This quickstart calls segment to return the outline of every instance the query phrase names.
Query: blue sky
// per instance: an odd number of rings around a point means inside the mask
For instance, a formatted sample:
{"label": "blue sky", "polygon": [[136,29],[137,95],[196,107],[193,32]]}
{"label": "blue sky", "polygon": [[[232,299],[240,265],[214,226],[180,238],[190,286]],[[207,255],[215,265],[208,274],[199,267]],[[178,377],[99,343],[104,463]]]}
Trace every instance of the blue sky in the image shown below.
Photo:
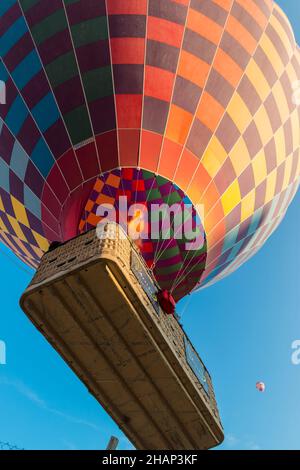
{"label": "blue sky", "polygon": [[[291,343],[300,337],[299,265],[300,261],[299,236],[299,215],[300,193],[297,194],[283,223],[259,253],[238,271],[223,281],[193,296],[182,318],[185,327],[212,375],[227,438],[221,448],[228,449],[300,449],[299,425],[300,419],[300,366],[291,365]],[[120,449],[131,449],[130,444],[112,421],[55,352],[29,322],[18,306],[18,299],[32,277],[29,269],[21,265],[4,247],[0,245],[0,291],[1,295],[0,340],[4,340],[7,346],[7,364],[0,367],[0,441],[8,441],[27,449],[104,449],[111,434],[120,437]],[[300,10],[298,0],[280,0],[280,4],[291,19],[300,43]],[[263,395],[255,390],[255,382],[262,379],[266,384],[266,391]],[[179,312],[186,306],[184,300],[179,308]]]}

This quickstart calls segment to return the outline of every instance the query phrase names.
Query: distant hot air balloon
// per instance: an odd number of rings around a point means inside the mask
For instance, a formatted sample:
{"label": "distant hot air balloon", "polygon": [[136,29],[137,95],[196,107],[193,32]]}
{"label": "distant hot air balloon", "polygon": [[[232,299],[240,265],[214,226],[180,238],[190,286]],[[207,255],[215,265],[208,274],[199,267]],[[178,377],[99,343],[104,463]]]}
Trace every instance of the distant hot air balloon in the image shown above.
{"label": "distant hot air balloon", "polygon": [[299,184],[299,109],[293,101],[293,84],[300,79],[300,55],[290,24],[281,9],[271,0],[76,0],[0,0],[0,79],[6,84],[6,105],[0,105],[0,239],[25,262],[35,268],[51,241],[65,241],[95,226],[100,218],[95,215],[100,202],[111,202],[117,209],[121,194],[148,207],[150,203],[183,204],[190,201],[194,208],[189,216],[204,240],[203,248],[188,252],[183,239],[177,239],[174,232],[170,240],[139,240],[140,250],[163,290],[171,291],[176,301],[192,291],[215,282],[235,270],[260,248],[282,220]]}
{"label": "distant hot air balloon", "polygon": [[265,384],[262,382],[257,382],[256,385],[256,389],[260,392],[265,392]]}

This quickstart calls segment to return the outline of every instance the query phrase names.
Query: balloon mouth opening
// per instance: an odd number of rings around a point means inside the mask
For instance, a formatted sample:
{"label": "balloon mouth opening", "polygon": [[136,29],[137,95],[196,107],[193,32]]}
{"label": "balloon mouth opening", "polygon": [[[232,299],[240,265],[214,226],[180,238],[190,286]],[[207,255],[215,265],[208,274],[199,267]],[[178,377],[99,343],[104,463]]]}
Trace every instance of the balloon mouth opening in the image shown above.
{"label": "balloon mouth opening", "polygon": [[107,222],[114,222],[120,224],[128,237],[135,243],[148,266],[152,271],[155,278],[162,291],[167,290],[175,302],[193,290],[198,285],[205,268],[207,253],[207,243],[202,220],[199,214],[199,208],[194,206],[190,200],[180,188],[170,180],[145,170],[134,168],[123,168],[107,172],[99,176],[91,190],[80,216],[78,234],[83,233]]}

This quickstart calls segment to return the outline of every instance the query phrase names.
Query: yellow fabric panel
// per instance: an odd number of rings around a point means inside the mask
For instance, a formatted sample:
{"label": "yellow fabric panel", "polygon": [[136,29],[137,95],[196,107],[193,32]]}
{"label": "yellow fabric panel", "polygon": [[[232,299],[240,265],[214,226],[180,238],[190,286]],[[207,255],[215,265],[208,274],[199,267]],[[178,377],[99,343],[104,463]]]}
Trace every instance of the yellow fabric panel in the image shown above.
{"label": "yellow fabric panel", "polygon": [[[271,15],[270,19],[270,23],[274,28],[279,36],[284,45],[285,48],[289,55],[289,56],[292,54],[293,50],[288,36],[284,29],[277,18],[273,15]],[[279,10],[276,4],[274,4],[278,12]]]}
{"label": "yellow fabric panel", "polygon": [[2,230],[6,232],[7,232],[7,228],[4,223],[1,217],[1,214],[0,217],[0,230]]}
{"label": "yellow fabric panel", "polygon": [[241,222],[242,222],[252,216],[254,212],[255,208],[255,189],[254,189],[244,197],[241,203]]}
{"label": "yellow fabric panel", "polygon": [[278,53],[269,37],[265,33],[260,41],[260,45],[263,50],[270,61],[278,77],[282,74],[284,67],[284,65]]}
{"label": "yellow fabric panel", "polygon": [[[33,257],[31,253],[29,252],[24,244],[18,237],[11,234],[10,235],[13,239],[16,244],[19,248],[19,250],[17,249],[16,251],[16,246],[12,243],[8,237],[5,232],[0,230],[5,245],[18,255],[21,260],[33,267],[36,268],[38,263],[37,262]],[[43,251],[36,247],[30,244],[31,249],[40,257],[43,255]]]}
{"label": "yellow fabric panel", "polygon": [[24,241],[28,241],[27,240],[17,220],[11,216],[7,214],[7,216],[12,227],[16,234],[18,238]]}
{"label": "yellow fabric panel", "polygon": [[286,67],[285,70],[286,74],[287,74],[291,84],[292,84],[300,79],[297,75],[297,74],[291,62],[289,62]]}
{"label": "yellow fabric panel", "polygon": [[29,223],[28,219],[24,205],[12,196],[11,195],[11,200],[15,215],[16,219],[21,223],[27,227],[29,227]]}
{"label": "yellow fabric panel", "polygon": [[229,187],[221,197],[221,200],[225,216],[227,215],[240,203],[241,199],[241,195],[238,180],[235,180]]}
{"label": "yellow fabric panel", "polygon": [[22,242],[22,240],[18,237],[19,238],[14,237],[14,239],[15,243],[19,246],[21,250],[24,254],[24,255],[30,259],[31,258],[32,260],[32,256],[29,252],[25,246]]}
{"label": "yellow fabric panel", "polygon": [[252,166],[254,174],[255,184],[256,188],[263,180],[265,180],[267,176],[267,168],[265,154],[263,148],[252,161]]}
{"label": "yellow fabric panel", "polygon": [[262,101],[265,101],[270,92],[270,88],[268,83],[264,75],[259,67],[252,57],[251,59],[246,70],[246,74],[256,90]]}
{"label": "yellow fabric panel", "polygon": [[[41,258],[43,255],[45,251],[46,250],[43,250],[37,247],[33,246],[31,246],[32,250],[37,254],[37,256]],[[49,242],[47,248],[47,250],[49,246]]]}
{"label": "yellow fabric panel", "polygon": [[256,114],[254,120],[255,123],[261,138],[262,142],[264,146],[270,141],[273,135],[273,131],[271,125],[269,117],[264,106],[261,106],[257,113]]}
{"label": "yellow fabric panel", "polygon": [[233,96],[229,105],[227,111],[233,121],[241,133],[245,130],[251,121],[252,120],[252,116],[248,108],[239,94],[236,92]]}
{"label": "yellow fabric panel", "polygon": [[281,118],[282,123],[284,123],[287,119],[289,117],[290,113],[288,105],[281,83],[279,81],[274,85],[273,90],[273,94],[275,98],[277,105]]}
{"label": "yellow fabric panel", "polygon": [[[290,30],[292,36],[295,42],[295,37],[294,32],[289,19],[285,13],[279,5],[275,2],[273,2],[273,7],[281,17],[286,24]],[[275,15],[271,15],[270,19],[271,21],[274,16]]]}
{"label": "yellow fabric panel", "polygon": [[278,130],[274,136],[275,143],[276,149],[277,167],[282,163],[284,162],[286,158],[285,141],[285,137],[283,128],[282,127],[278,129]]}
{"label": "yellow fabric panel", "polygon": [[212,179],[218,172],[228,156],[224,148],[221,144],[217,137],[214,135],[211,140],[205,152],[201,162]]}
{"label": "yellow fabric panel", "polygon": [[48,250],[49,246],[49,242],[42,236],[37,233],[38,232],[32,231],[34,237],[37,242],[38,245],[41,250],[46,251]]}
{"label": "yellow fabric panel", "polygon": [[[298,77],[296,72],[291,62],[289,62],[286,67],[285,72],[286,73],[291,84],[291,90],[294,82],[295,83],[299,81],[299,77]],[[292,90],[291,93],[293,93]]]}
{"label": "yellow fabric panel", "polygon": [[251,160],[247,146],[242,136],[239,139],[231,151],[229,155],[229,157],[234,168],[235,172],[237,176],[240,176],[241,174],[249,164]]}

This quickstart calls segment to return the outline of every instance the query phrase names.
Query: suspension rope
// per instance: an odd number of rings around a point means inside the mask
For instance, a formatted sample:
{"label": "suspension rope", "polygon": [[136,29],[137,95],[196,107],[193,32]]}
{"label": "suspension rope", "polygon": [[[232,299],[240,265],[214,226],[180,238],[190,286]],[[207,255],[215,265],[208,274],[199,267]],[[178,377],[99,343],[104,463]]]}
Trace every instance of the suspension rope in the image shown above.
{"label": "suspension rope", "polygon": [[182,281],[183,281],[195,268],[194,264],[190,269],[188,269],[191,264],[196,258],[199,253],[199,250],[194,250],[194,252],[191,257],[187,264],[185,265],[189,252],[187,251],[182,264],[182,268],[178,271],[176,278],[174,281],[171,289],[171,293],[175,290]]}
{"label": "suspension rope", "polygon": [[179,315],[181,316],[179,317],[182,317],[186,311],[192,299],[192,297],[191,292],[188,296],[188,298],[183,309]]}
{"label": "suspension rope", "polygon": [[[157,243],[154,255],[154,264],[156,264],[166,250],[167,250],[168,246],[164,248],[163,247],[164,243],[161,239],[162,232],[163,228],[163,221],[162,219],[161,229],[159,233],[159,237]],[[171,193],[173,188],[173,184],[174,183],[170,182],[170,186],[167,201],[166,203],[169,208],[169,199],[170,201]],[[160,243],[160,241],[162,246],[159,247]]]}

